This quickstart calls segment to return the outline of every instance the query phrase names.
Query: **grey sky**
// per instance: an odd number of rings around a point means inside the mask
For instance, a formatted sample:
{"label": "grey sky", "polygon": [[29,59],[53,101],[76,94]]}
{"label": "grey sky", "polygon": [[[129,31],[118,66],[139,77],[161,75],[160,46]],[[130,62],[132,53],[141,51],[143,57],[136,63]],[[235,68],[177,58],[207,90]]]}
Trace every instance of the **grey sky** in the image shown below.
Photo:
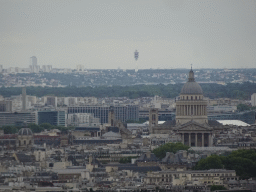
{"label": "grey sky", "polygon": [[52,65],[59,68],[74,68],[78,65],[84,65],[87,69],[98,68],[117,68],[126,69],[135,68],[136,64],[133,53],[137,49],[140,53],[138,61],[139,68],[189,68],[191,63],[197,68],[231,68],[256,67],[256,1],[242,0],[219,0],[205,1],[189,0],[185,1],[179,0],[89,0],[0,0],[0,49],[1,53],[0,62],[4,68],[11,67],[29,67],[29,58],[33,55],[37,57],[39,65]]}

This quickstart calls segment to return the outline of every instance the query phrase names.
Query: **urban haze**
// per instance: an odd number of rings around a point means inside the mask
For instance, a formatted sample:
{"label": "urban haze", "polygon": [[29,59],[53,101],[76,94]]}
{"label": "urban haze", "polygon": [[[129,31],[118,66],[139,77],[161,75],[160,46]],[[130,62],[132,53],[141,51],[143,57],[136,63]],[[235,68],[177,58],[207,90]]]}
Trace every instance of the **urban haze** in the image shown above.
{"label": "urban haze", "polygon": [[220,0],[215,1],[183,0],[139,0],[135,1],[105,0],[0,0],[0,168],[0,192],[20,191],[25,192],[87,192],[91,191],[122,192],[196,192],[242,191],[256,192],[256,70],[255,65],[256,37],[256,1]]}

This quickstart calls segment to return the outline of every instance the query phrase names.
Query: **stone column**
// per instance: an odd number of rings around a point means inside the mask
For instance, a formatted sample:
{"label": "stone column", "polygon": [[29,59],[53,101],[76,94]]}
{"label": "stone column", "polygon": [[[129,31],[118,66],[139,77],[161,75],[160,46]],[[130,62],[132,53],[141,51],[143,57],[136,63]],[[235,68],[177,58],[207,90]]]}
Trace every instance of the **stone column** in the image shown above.
{"label": "stone column", "polygon": [[197,147],[197,133],[195,133],[195,147]]}
{"label": "stone column", "polygon": [[191,147],[191,133],[189,133],[189,147]]}
{"label": "stone column", "polygon": [[202,133],[202,147],[204,147],[204,133]]}
{"label": "stone column", "polygon": [[208,136],[208,144],[209,142],[208,146],[211,147],[212,145],[212,140],[211,133],[209,133]]}

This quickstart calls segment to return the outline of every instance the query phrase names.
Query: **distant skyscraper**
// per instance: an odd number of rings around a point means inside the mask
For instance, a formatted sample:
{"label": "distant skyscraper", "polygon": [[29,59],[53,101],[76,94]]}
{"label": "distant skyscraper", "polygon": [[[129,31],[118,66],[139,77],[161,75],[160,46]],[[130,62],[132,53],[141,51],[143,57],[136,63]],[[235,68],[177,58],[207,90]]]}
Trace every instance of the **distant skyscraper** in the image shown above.
{"label": "distant skyscraper", "polygon": [[52,65],[43,65],[42,67],[42,71],[45,72],[51,72],[52,70]]}
{"label": "distant skyscraper", "polygon": [[37,65],[37,58],[35,56],[31,56],[33,57],[30,57],[30,65],[35,66]]}
{"label": "distant skyscraper", "polygon": [[26,87],[22,87],[22,111],[26,111],[26,104],[27,106],[26,102],[27,104],[26,99]]}

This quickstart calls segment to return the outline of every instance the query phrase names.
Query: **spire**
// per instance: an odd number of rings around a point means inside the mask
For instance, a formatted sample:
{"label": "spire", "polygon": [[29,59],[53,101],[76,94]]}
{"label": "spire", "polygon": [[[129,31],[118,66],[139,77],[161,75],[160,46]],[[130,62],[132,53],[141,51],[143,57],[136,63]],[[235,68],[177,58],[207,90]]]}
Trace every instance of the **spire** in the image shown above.
{"label": "spire", "polygon": [[190,82],[194,82],[195,81],[194,77],[194,73],[192,69],[192,63],[191,65],[191,69],[189,73],[189,76],[188,81]]}

